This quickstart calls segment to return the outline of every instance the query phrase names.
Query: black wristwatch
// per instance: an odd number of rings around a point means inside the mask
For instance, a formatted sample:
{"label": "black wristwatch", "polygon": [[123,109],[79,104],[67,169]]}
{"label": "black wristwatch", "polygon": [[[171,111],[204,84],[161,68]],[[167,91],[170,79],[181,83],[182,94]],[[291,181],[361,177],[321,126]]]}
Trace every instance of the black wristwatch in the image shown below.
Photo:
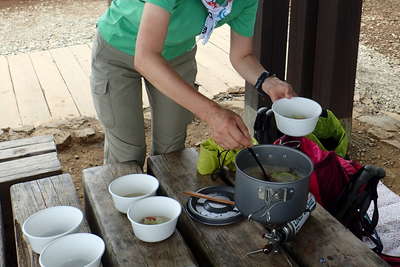
{"label": "black wristwatch", "polygon": [[259,77],[256,82],[255,87],[258,93],[262,96],[269,96],[262,90],[262,86],[265,80],[270,77],[276,77],[276,75],[270,72],[266,71],[259,76]]}

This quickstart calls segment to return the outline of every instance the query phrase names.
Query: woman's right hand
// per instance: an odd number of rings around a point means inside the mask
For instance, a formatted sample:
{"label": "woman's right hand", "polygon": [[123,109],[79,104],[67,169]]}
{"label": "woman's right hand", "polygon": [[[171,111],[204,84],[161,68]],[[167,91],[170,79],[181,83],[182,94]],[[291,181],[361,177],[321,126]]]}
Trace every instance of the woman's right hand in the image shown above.
{"label": "woman's right hand", "polygon": [[240,116],[234,112],[218,105],[208,112],[208,115],[205,119],[210,128],[211,132],[211,136],[214,140],[217,143],[225,149],[238,149],[251,146],[251,138],[248,129],[245,125]]}

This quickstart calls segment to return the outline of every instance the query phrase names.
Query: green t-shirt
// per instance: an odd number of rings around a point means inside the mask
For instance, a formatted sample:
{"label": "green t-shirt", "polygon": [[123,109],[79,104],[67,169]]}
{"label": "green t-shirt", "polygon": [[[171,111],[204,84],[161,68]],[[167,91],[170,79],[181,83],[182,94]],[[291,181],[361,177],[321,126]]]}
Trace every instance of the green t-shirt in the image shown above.
{"label": "green t-shirt", "polygon": [[[195,45],[195,37],[201,33],[207,14],[207,10],[203,5],[201,0],[114,0],[109,8],[100,18],[98,22],[98,28],[103,39],[112,46],[130,55],[135,55],[135,44],[143,9],[145,2],[152,3],[161,7],[168,11],[171,15],[166,39],[164,45],[163,56],[167,59],[171,59],[191,50]],[[218,23],[217,27],[227,23],[237,33],[244,36],[249,37],[253,35],[254,26],[258,4],[258,0],[234,0],[231,13]],[[222,5],[223,0],[216,1]]]}

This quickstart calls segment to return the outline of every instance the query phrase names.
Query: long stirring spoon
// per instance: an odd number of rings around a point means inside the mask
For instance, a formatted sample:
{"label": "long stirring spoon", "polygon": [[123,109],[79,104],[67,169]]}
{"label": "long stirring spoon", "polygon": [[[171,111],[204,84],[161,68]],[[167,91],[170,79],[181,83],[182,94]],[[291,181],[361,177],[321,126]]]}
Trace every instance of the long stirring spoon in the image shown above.
{"label": "long stirring spoon", "polygon": [[249,147],[247,148],[249,152],[250,152],[257,163],[258,165],[261,169],[263,173],[263,175],[265,179],[265,180],[270,181],[271,181],[271,177],[267,174],[263,166],[260,162],[255,152],[252,148],[253,147]]}

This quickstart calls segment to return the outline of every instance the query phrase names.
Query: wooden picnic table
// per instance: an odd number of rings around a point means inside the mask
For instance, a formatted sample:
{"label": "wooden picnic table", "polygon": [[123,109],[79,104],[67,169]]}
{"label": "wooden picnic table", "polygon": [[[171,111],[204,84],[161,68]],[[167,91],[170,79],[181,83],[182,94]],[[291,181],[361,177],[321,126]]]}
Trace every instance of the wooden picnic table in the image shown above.
{"label": "wooden picnic table", "polygon": [[[261,253],[246,257],[247,252],[262,248],[267,242],[261,237],[265,231],[264,227],[257,223],[244,220],[238,223],[227,226],[209,226],[193,221],[184,209],[179,219],[176,232],[167,240],[157,243],[146,243],[138,240],[133,234],[130,223],[124,214],[119,213],[113,206],[111,197],[108,192],[108,184],[114,179],[120,176],[132,173],[140,173],[141,169],[134,163],[128,163],[102,166],[86,169],[83,174],[86,207],[89,224],[94,232],[102,237],[106,244],[106,251],[103,261],[106,266],[244,266],[376,266],[386,266],[388,265],[322,208],[318,206],[296,237],[294,241],[286,243],[278,254],[265,254]],[[197,152],[193,149],[186,149],[182,151],[163,155],[153,156],[148,159],[148,172],[157,177],[160,182],[160,188],[158,194],[165,195],[177,199],[184,207],[188,198],[182,191],[195,191],[203,187],[230,184],[235,181],[214,181],[208,176],[199,175],[196,170]]]}

